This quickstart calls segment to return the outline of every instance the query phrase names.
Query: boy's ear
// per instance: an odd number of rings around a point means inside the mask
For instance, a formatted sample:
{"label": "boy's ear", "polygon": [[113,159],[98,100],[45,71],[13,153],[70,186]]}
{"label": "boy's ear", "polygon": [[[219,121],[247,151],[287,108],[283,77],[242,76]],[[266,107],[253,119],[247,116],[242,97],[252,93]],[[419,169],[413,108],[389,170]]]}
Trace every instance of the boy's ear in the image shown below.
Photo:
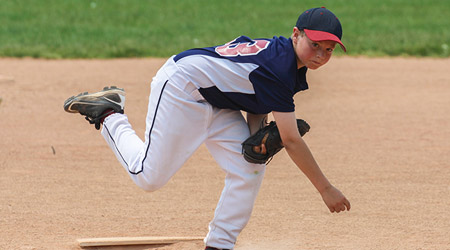
{"label": "boy's ear", "polygon": [[295,28],[294,26],[292,35],[291,37],[294,42],[296,42],[299,37],[300,35],[301,37],[301,33],[300,31],[296,26]]}

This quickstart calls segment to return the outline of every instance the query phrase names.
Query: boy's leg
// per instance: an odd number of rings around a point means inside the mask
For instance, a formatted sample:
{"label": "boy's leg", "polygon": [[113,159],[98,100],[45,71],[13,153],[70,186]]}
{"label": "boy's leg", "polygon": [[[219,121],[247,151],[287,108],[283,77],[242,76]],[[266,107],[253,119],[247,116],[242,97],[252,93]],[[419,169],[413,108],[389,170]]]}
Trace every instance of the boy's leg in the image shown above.
{"label": "boy's leg", "polygon": [[255,200],[259,190],[265,171],[265,164],[253,164],[246,162],[241,153],[241,144],[250,134],[247,123],[239,111],[235,111],[214,109],[213,121],[209,129],[209,137],[206,141],[206,145],[209,150],[215,159],[226,173],[225,185],[215,211],[215,215],[209,226],[209,232],[205,240],[207,246],[226,249],[232,249],[239,234],[249,221]]}
{"label": "boy's leg", "polygon": [[149,101],[148,111],[146,122],[145,143],[138,137],[128,121],[127,116],[122,114],[113,114],[106,118],[103,124],[102,135],[132,179],[140,187],[149,191],[157,190],[164,185],[203,142],[206,137],[207,117],[211,109],[210,105],[198,101],[191,92],[195,87],[191,84],[183,81],[169,80],[166,71],[170,71],[174,66],[167,62],[153,80]]}

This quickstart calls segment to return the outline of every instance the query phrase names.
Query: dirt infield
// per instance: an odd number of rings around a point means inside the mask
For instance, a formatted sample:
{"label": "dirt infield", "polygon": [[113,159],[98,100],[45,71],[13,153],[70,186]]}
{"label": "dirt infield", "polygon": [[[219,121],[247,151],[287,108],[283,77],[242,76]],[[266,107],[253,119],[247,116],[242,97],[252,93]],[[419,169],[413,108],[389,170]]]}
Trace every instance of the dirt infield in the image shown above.
{"label": "dirt infield", "polygon": [[[351,212],[330,215],[317,192],[289,159],[285,151],[280,152],[269,165],[251,220],[238,239],[236,250],[302,249],[450,249],[450,72],[450,59],[375,59],[342,57],[333,59],[323,68],[307,73],[311,89],[296,96],[297,116],[309,122],[312,128],[305,138],[322,169],[333,183],[344,192],[352,203]],[[223,185],[223,174],[203,145],[164,188],[154,193],[144,192],[134,185],[117,161],[99,133],[80,116],[63,112],[63,103],[66,98],[83,91],[96,91],[107,85],[117,85],[127,90],[126,112],[138,135],[143,137],[151,78],[165,59],[81,60],[0,59],[0,249],[80,249],[76,240],[80,238],[132,236],[204,236]],[[129,248],[90,248],[95,249],[188,249],[202,249],[203,243],[199,241],[157,247],[144,246]]]}

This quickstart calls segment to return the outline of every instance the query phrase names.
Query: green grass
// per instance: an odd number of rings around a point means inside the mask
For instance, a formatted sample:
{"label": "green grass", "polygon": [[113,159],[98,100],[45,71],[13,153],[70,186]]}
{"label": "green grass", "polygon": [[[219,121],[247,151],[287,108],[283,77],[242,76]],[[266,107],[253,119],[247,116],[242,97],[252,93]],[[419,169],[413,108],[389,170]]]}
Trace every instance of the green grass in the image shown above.
{"label": "green grass", "polygon": [[[449,57],[450,35],[450,5],[448,0],[425,1],[421,0],[335,0],[322,1],[312,0],[247,0],[177,0],[36,0],[0,0],[0,56],[5,57],[80,58],[150,57],[166,57],[194,47],[203,47],[222,44],[240,35],[247,35],[253,38],[279,36],[289,36],[300,12],[311,7],[326,6],[334,12],[341,20],[344,32],[343,39],[350,55],[388,56],[418,56]],[[336,54],[343,54],[338,49]]]}

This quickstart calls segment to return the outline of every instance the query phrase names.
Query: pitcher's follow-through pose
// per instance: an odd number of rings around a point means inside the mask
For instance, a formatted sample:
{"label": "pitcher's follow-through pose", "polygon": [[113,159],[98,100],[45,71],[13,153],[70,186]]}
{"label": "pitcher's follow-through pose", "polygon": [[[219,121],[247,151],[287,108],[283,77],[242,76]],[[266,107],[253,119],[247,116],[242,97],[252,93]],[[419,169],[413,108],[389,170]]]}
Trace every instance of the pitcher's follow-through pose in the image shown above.
{"label": "pitcher's follow-through pose", "polygon": [[[226,174],[225,185],[204,241],[207,249],[232,249],[239,234],[248,222],[265,172],[265,164],[248,162],[242,153],[242,143],[259,130],[268,113],[272,112],[282,143],[290,157],[320,193],[324,202],[331,212],[339,212],[350,209],[350,203],[341,192],[330,183],[320,169],[300,134],[295,115],[294,96],[297,92],[308,89],[306,75],[307,69],[317,69],[328,62],[337,43],[345,52],[345,47],[341,41],[342,31],[340,22],[332,12],[324,8],[312,8],[300,15],[290,38],[280,36],[269,39],[252,39],[243,35],[221,46],[187,50],[168,59],[153,78],[146,120],[145,141],[141,140],[134,132],[124,112],[125,90],[112,86],[94,94],[85,93],[69,98],[63,105],[67,112],[82,114],[99,129],[102,123],[102,135],[134,182],[144,190],[154,191],[165,185],[201,144],[205,143],[209,151]],[[254,152],[264,156],[271,149],[263,140],[260,146],[254,146]],[[247,120],[242,116],[241,111],[247,112]]]}

